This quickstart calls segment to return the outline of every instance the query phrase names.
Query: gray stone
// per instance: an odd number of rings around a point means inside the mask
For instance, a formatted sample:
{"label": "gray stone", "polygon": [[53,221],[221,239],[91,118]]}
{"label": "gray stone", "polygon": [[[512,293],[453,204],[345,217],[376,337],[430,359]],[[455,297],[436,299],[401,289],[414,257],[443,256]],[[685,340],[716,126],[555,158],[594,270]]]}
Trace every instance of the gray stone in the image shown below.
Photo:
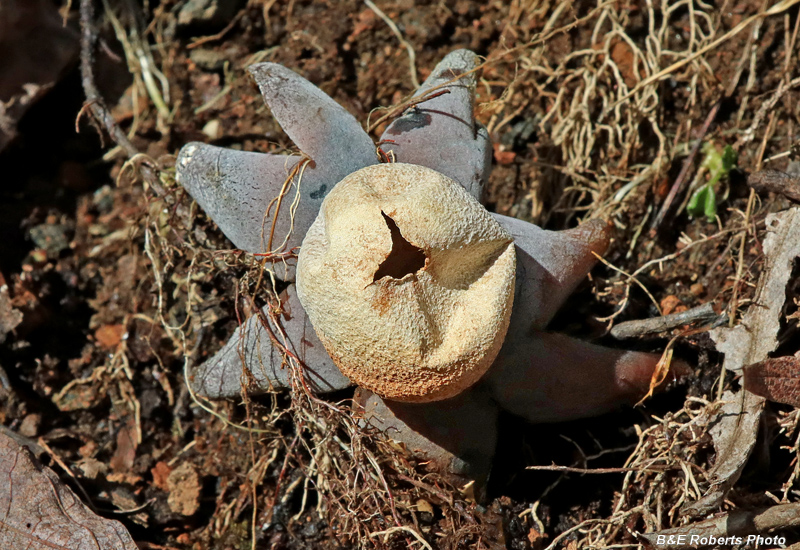
{"label": "gray stone", "polygon": [[238,11],[246,5],[246,0],[188,0],[180,9],[177,20],[179,26],[186,27],[197,27],[207,29],[211,27],[222,27],[228,24]]}

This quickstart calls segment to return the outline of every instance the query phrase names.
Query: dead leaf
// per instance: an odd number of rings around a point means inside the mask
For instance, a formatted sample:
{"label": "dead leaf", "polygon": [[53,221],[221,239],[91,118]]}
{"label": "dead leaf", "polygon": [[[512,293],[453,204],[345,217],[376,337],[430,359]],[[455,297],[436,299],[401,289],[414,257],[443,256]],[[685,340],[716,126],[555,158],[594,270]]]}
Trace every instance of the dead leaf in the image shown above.
{"label": "dead leaf", "polygon": [[738,373],[744,366],[765,360],[778,345],[777,336],[780,329],[781,313],[786,300],[786,286],[790,278],[795,257],[800,256],[800,208],[793,208],[766,217],[767,232],[763,245],[766,260],[756,293],[755,304],[748,308],[739,325],[731,329],[723,328],[712,330],[710,334],[716,343],[718,351],[725,354],[725,368]]}
{"label": "dead leaf", "polygon": [[652,374],[647,394],[643,396],[636,406],[640,406],[653,395],[654,391],[666,381],[671,369],[673,354],[673,347],[678,338],[673,338],[667,345]]}
{"label": "dead leaf", "polygon": [[128,415],[118,431],[116,440],[117,446],[109,464],[112,470],[116,473],[126,473],[130,471],[134,463],[138,446],[136,425],[134,417]]}
{"label": "dead leaf", "polygon": [[76,465],[83,474],[83,477],[90,480],[96,480],[100,478],[100,476],[105,476],[108,471],[108,467],[106,463],[94,458],[83,458]]}
{"label": "dead leaf", "polygon": [[660,305],[662,311],[662,315],[668,315],[674,313],[679,313],[687,310],[688,309],[677,296],[673,295],[669,295],[661,300]]}
{"label": "dead leaf", "polygon": [[[721,328],[710,331],[719,351],[725,354],[724,368],[739,373],[744,366],[766,360],[777,347],[777,336],[780,329],[781,314],[786,298],[786,286],[790,278],[795,258],[800,256],[800,208],[792,208],[779,213],[768,215],[766,221],[768,233],[764,241],[765,266],[759,281],[754,304],[748,308],[739,325],[733,328]],[[764,399],[746,390],[734,394],[727,391],[723,399],[727,402],[718,415],[718,425],[711,432],[717,452],[717,460],[709,475],[710,486],[703,498],[685,508],[686,513],[692,515],[703,515],[719,506],[730,488],[738,479],[755,445]]]}
{"label": "dead leaf", "polygon": [[423,513],[427,513],[433,515],[434,511],[433,506],[427,500],[421,499],[416,500],[416,508],[418,512]]}
{"label": "dead leaf", "polygon": [[656,548],[660,550],[697,547],[697,544],[692,544],[688,542],[691,536],[721,538],[736,536],[741,537],[757,534],[773,534],[778,530],[784,530],[800,525],[800,505],[793,503],[773,506],[769,508],[757,510],[736,510],[724,515],[698,522],[652,533],[640,534],[639,538],[650,548]]}
{"label": "dead leaf", "polygon": [[199,509],[200,485],[199,477],[193,466],[189,463],[183,463],[168,476],[167,482],[169,491],[168,504],[172,512],[187,516],[193,515]]}
{"label": "dead leaf", "polygon": [[0,484],[0,549],[49,550],[138,550],[130,535],[121,523],[100,517],[91,512],[53,472],[36,461],[27,449],[20,446],[9,437],[0,433],[0,474],[4,481]]}
{"label": "dead leaf", "polygon": [[14,330],[22,321],[22,313],[18,310],[13,308],[9,294],[7,285],[3,284],[0,287],[0,343],[4,342],[8,333]]}
{"label": "dead leaf", "polygon": [[532,547],[536,547],[547,537],[541,533],[535,528],[531,527],[527,535],[527,539]]}
{"label": "dead leaf", "polygon": [[769,359],[744,367],[744,385],[747,390],[757,395],[778,403],[788,404],[800,408],[800,358],[790,356]]}

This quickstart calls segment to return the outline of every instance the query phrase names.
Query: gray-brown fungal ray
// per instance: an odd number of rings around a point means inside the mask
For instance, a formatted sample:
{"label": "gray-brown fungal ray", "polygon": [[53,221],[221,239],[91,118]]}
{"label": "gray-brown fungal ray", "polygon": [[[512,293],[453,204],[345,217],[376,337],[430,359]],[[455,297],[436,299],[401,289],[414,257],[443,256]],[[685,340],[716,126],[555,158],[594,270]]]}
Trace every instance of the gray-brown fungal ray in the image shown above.
{"label": "gray-brown fungal ray", "polygon": [[393,152],[398,162],[415,164],[431,168],[462,184],[473,197],[480,201],[485,183],[491,168],[491,143],[486,129],[474,120],[474,103],[476,76],[474,71],[478,58],[473,52],[466,50],[457,50],[447,55],[436,67],[413,97],[422,99],[429,91],[456,78],[462,78],[441,89],[430,92],[431,98],[412,107],[388,126],[381,137],[383,151]]}
{"label": "gray-brown fungal ray", "polygon": [[[190,383],[195,390],[202,395],[213,398],[235,397],[241,394],[243,383],[251,393],[258,393],[266,390],[290,387],[292,374],[283,350],[273,344],[272,337],[277,337],[287,349],[304,367],[304,378],[309,388],[319,393],[329,392],[352,386],[351,382],[340,372],[324,349],[298,299],[294,285],[290,285],[280,296],[283,313],[276,319],[269,317],[267,309],[263,311],[263,315],[252,315],[237,329],[219,352],[194,370]],[[269,331],[262,325],[266,321],[269,325]],[[242,368],[247,365],[247,372]]]}

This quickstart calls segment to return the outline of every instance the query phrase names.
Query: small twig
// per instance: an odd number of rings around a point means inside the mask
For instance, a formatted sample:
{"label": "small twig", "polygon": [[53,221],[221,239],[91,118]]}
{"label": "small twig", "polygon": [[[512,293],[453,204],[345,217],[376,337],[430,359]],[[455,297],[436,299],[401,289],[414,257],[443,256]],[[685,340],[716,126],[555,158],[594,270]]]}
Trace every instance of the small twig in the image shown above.
{"label": "small twig", "polygon": [[644,471],[663,472],[665,468],[635,468],[629,467],[607,468],[581,468],[556,465],[555,464],[548,466],[529,466],[525,468],[528,470],[551,471],[571,473],[588,474],[604,474],[617,473],[640,472]]}
{"label": "small twig", "polygon": [[611,334],[614,338],[623,339],[637,337],[645,335],[662,333],[680,326],[700,321],[709,321],[718,317],[713,308],[713,304],[709,302],[682,312],[670,314],[659,317],[624,322],[617,325],[611,329]]}
{"label": "small twig", "polygon": [[[81,68],[81,81],[86,98],[86,102],[92,114],[106,130],[114,142],[122,148],[130,159],[140,153],[117,124],[97,89],[92,68],[94,64],[94,50],[97,39],[97,31],[94,24],[94,8],[92,0],[80,0],[81,43],[80,62]],[[140,170],[143,178],[147,182],[157,195],[162,196],[166,194],[155,172],[148,166],[142,165]]]}
{"label": "small twig", "polygon": [[[146,501],[142,504],[133,508],[128,509],[108,510],[108,513],[119,515],[130,515],[135,514],[142,511],[150,506],[156,502],[157,498],[153,497]],[[100,509],[101,512],[106,510]]]}
{"label": "small twig", "polygon": [[164,546],[144,541],[142,541],[137,543],[142,550],[180,550],[175,547],[169,546]]}
{"label": "small twig", "polygon": [[414,49],[411,45],[403,36],[396,24],[379,8],[370,0],[364,0],[365,4],[377,15],[384,21],[405,48],[408,54],[412,84],[413,84],[415,90],[419,88],[420,84],[418,80],[416,65],[416,57]]}
{"label": "small twig", "polygon": [[630,274],[612,264],[607,260],[592,250],[592,254],[602,263],[613,270],[627,277],[628,281],[632,281],[643,290],[650,299],[654,305],[660,316],[662,313],[661,306],[655,298],[645,286],[636,277],[636,273]]}
{"label": "small twig", "polygon": [[[744,229],[741,233],[739,246],[737,267],[731,300],[729,306],[729,327],[732,328],[735,324],[739,302],[739,296],[743,274],[745,249],[749,230],[748,228],[755,204],[755,190],[751,188],[749,195],[743,224]],[[770,116],[770,118],[756,160],[756,166],[759,170],[762,166],[762,162],[767,143],[775,128],[775,111]]]}
{"label": "small twig", "polygon": [[206,36],[195,39],[192,43],[187,46],[187,49],[191,50],[209,42],[221,39],[234,27],[246,12],[246,8],[239,11],[232,19],[228,25],[216,34]]}
{"label": "small twig", "polygon": [[750,174],[747,180],[747,184],[758,193],[771,192],[778,193],[795,202],[800,202],[800,175],[793,174],[777,170],[767,169]]}
{"label": "small twig", "polygon": [[688,176],[690,169],[693,165],[697,154],[701,147],[706,135],[718,112],[722,101],[718,101],[709,112],[689,155],[684,162],[681,171],[676,179],[658,213],[653,222],[652,227],[658,228],[666,216],[675,198],[684,185],[683,185]]}
{"label": "small twig", "polygon": [[95,118],[100,121],[114,141],[131,157],[140,153],[118,126],[110,113],[96,87],[92,67],[94,63],[94,49],[97,39],[97,31],[94,25],[94,8],[92,0],[81,0],[80,7],[81,35],[81,68],[82,84],[88,105]]}
{"label": "small twig", "polygon": [[375,122],[368,125],[368,131],[371,131],[381,124],[385,120],[399,116],[408,109],[442,95],[449,94],[451,90],[442,90],[438,88],[447,85],[466,75],[466,73],[430,90],[421,96],[415,97],[408,101],[402,103],[381,117]]}
{"label": "small twig", "polygon": [[435,495],[444,502],[451,506],[454,504],[454,500],[452,496],[432,486],[410,477],[403,474],[396,474],[397,478]]}
{"label": "small twig", "polygon": [[46,451],[46,452],[59,467],[71,478],[86,500],[86,504],[93,512],[97,513],[100,511],[95,505],[88,493],[72,471],[70,467],[66,465],[63,461],[49,446],[46,442],[43,437],[38,437],[38,445]]}

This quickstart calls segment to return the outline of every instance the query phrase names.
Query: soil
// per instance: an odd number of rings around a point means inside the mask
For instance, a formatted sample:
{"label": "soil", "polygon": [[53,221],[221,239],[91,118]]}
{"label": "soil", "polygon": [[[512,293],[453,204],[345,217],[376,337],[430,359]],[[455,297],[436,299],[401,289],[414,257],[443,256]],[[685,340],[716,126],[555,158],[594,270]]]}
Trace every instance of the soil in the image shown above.
{"label": "soil", "polygon": [[[317,85],[362,121],[379,119],[376,108],[396,105],[413,91],[407,50],[375,11],[360,1],[251,0],[223,22],[177,24],[183,1],[109,2],[128,36],[137,28],[162,76],[154,80],[165,106],[160,112],[139,65],[117,38],[107,13],[98,8],[101,44],[93,70],[100,93],[140,154],[131,160],[82,109],[85,99],[77,64],[20,120],[18,138],[0,154],[0,277],[22,319],[0,349],[0,424],[48,446],[70,473],[45,456],[61,479],[126,526],[142,549],[184,549],[405,547],[421,544],[406,531],[379,534],[397,524],[415,527],[434,548],[544,548],[638,544],[633,532],[679,526],[684,480],[680,470],[631,485],[624,471],[593,475],[525,469],[533,465],[557,464],[582,468],[621,468],[641,440],[655,448],[722,388],[737,388],[733,375],[721,373],[721,358],[706,331],[687,330],[617,342],[607,334],[612,324],[711,303],[738,319],[751,300],[763,263],[764,216],[790,206],[780,195],[751,195],[745,176],[766,166],[783,170],[791,157],[800,118],[797,84],[769,104],[780,84],[797,78],[797,6],[761,20],[693,58],[687,57],[765,8],[756,0],[675,6],[669,15],[642,2],[571,3],[450,0],[377,2],[414,51],[419,81],[451,50],[468,47],[487,60],[478,87],[477,114],[496,144],[486,207],[557,231],[594,217],[609,218],[617,229],[611,249],[550,328],[611,346],[659,352],[676,336],[675,354],[694,367],[690,375],[638,407],[570,423],[534,427],[510,415],[502,419],[500,440],[485,502],[477,502],[445,481],[423,476],[424,466],[379,439],[364,439],[364,451],[382,465],[386,476],[372,493],[348,494],[347,480],[317,476],[314,451],[323,431],[305,409],[286,393],[200,407],[185,387],[184,366],[217,351],[249,311],[266,303],[256,283],[259,262],[238,252],[174,181],[174,157],[182,145],[194,140],[254,151],[287,151],[295,147],[269,114],[245,67],[258,60],[282,63]],[[797,466],[796,417],[791,406],[769,406],[756,453],[722,509],[770,505]],[[738,152],[737,167],[718,184],[715,221],[691,217],[684,208],[704,155],[698,154],[663,221],[654,223],[697,139]],[[704,472],[715,460],[708,434],[688,442],[679,459]],[[786,321],[780,351],[789,356],[800,348],[795,321]],[[610,526],[585,531],[570,530],[583,521],[611,519]],[[330,459],[359,463],[367,455],[337,450]],[[647,84],[646,77],[683,59],[687,62]],[[348,390],[323,399],[344,407],[352,394]],[[343,441],[355,448],[359,435],[337,429]],[[141,167],[155,168],[160,186],[147,181]],[[626,275],[661,257],[632,282]],[[641,511],[619,519],[617,504]],[[67,20],[78,28],[78,6],[70,7]],[[701,128],[717,103],[719,109],[706,133]],[[659,62],[655,72],[643,52]],[[637,85],[639,96],[623,97]]]}

